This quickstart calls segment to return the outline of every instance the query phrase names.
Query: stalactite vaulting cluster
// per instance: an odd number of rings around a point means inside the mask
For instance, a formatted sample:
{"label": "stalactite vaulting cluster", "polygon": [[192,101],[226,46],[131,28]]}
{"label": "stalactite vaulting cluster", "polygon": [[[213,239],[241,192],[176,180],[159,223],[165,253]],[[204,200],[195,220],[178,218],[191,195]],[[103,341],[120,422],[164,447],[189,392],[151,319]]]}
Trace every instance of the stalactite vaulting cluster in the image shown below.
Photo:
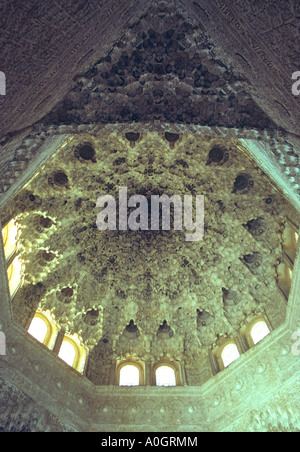
{"label": "stalactite vaulting cluster", "polygon": [[199,33],[199,29],[187,21],[183,16],[164,5],[164,10],[149,12],[130,28],[114,46],[106,57],[102,57],[91,69],[81,76],[77,77],[75,85],[69,93],[43,121],[44,125],[104,123],[146,122],[155,120],[174,123],[189,123],[213,126],[230,127],[234,124],[238,127],[248,127],[272,129],[276,127],[259,108],[245,91],[243,84],[246,78],[234,71],[215,57],[212,44],[204,33]]}
{"label": "stalactite vaulting cluster", "polygon": [[[230,59],[224,57],[203,26],[194,20],[190,13],[181,11],[173,3],[157,2],[125,31],[117,42],[112,43],[108,53],[94,52],[93,62],[87,70],[77,73],[67,94],[61,97],[53,108],[35,122],[2,170],[0,193],[6,193],[17,179],[23,174],[39,152],[46,152],[42,145],[47,140],[52,140],[60,134],[97,133],[101,127],[109,125],[113,128],[123,124],[166,123],[170,125],[198,126],[202,128],[222,128],[239,131],[245,134],[251,130],[256,130],[258,134],[268,131],[265,145],[272,159],[276,161],[289,188],[299,195],[299,159],[296,136],[291,136],[270,118],[258,105],[251,94],[256,83],[248,81],[250,65],[243,55],[235,54],[236,58],[240,57],[241,66],[234,66]],[[291,115],[284,105],[276,100],[276,107],[281,111],[281,117],[290,119]],[[276,17],[282,14],[280,6],[273,5]],[[4,145],[12,138],[9,134],[0,143]],[[247,11],[252,21],[252,12]],[[262,52],[258,45],[255,50]],[[286,30],[282,31],[286,39]],[[289,49],[291,55],[295,50]]]}
{"label": "stalactite vaulting cluster", "polygon": [[[276,284],[276,268],[282,256],[281,234],[286,215],[295,220],[296,214],[262,173],[246,155],[237,141],[220,139],[201,140],[194,136],[151,133],[135,134],[129,131],[123,134],[91,136],[76,136],[62,147],[2,213],[3,218],[16,217],[21,231],[19,247],[26,269],[25,282],[13,301],[14,318],[25,326],[37,308],[51,312],[57,322],[69,332],[81,335],[83,341],[90,349],[88,376],[100,384],[104,384],[109,373],[105,371],[104,361],[108,366],[115,357],[134,352],[138,356],[158,358],[165,353],[197,369],[211,346],[219,336],[226,336],[238,331],[243,320],[252,313],[265,311],[274,328],[284,321],[286,306]],[[97,197],[110,193],[117,201],[119,187],[127,187],[129,196],[142,193],[147,198],[154,194],[179,195],[205,195],[205,240],[197,242],[185,242],[185,231],[99,231],[95,221],[100,210],[96,208]],[[192,383],[198,385],[197,375]],[[205,379],[210,375],[205,368]]]}
{"label": "stalactite vaulting cluster", "polygon": [[[0,432],[74,431],[155,431],[159,432],[240,431],[300,431],[298,402],[299,340],[297,319],[299,311],[299,211],[300,177],[299,98],[292,90],[292,74],[299,69],[299,0],[276,1],[230,0],[130,0],[35,2],[2,0],[0,8],[2,70],[6,79],[6,96],[1,96],[0,123],[0,217],[4,240],[0,276]],[[143,194],[149,202],[152,195],[205,195],[205,240],[187,243],[184,231],[101,231],[97,229],[97,197],[106,193],[118,199],[119,187],[127,187],[128,195]],[[121,387],[121,371],[131,366],[138,372],[139,388]],[[160,387],[156,372],[166,366],[173,372],[177,387]]]}

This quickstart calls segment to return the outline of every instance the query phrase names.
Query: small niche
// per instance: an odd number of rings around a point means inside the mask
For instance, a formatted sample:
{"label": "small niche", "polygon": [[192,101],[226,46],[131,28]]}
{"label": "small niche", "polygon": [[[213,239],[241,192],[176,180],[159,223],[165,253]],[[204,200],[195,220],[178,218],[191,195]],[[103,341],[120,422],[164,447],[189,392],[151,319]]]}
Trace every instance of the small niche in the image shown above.
{"label": "small niche", "polygon": [[215,317],[206,311],[205,310],[201,311],[198,308],[197,310],[197,326],[200,327],[205,327],[210,325],[214,322],[215,318]]}
{"label": "small niche", "polygon": [[77,148],[75,151],[75,157],[76,157],[84,161],[91,161],[94,163],[96,163],[95,152],[95,150],[92,145],[88,143],[85,143],[81,145],[77,147]]}
{"label": "small niche", "polygon": [[125,134],[125,138],[129,141],[132,148],[134,148],[136,144],[136,143],[140,138],[140,133],[129,132]]}
{"label": "small niche", "polygon": [[162,339],[166,339],[171,338],[174,336],[174,333],[172,329],[168,324],[166,320],[164,320],[163,324],[159,327],[157,335]]}
{"label": "small niche", "polygon": [[123,333],[125,337],[126,337],[129,339],[135,339],[140,336],[140,333],[138,328],[136,324],[135,326],[134,320],[130,320],[129,324],[126,327]]}
{"label": "small niche", "polygon": [[246,229],[254,236],[259,236],[263,234],[265,229],[265,226],[262,218],[258,218],[250,221],[245,225]]}
{"label": "small niche", "polygon": [[247,267],[254,270],[259,268],[261,266],[262,262],[262,258],[260,254],[261,253],[256,252],[255,253],[246,255],[243,258],[243,260]]}
{"label": "small niche", "polygon": [[50,252],[45,251],[42,253],[42,257],[44,261],[48,262],[52,262],[56,257],[56,255]]}
{"label": "small niche", "polygon": [[214,146],[209,153],[208,158],[207,165],[209,165],[213,163],[215,164],[222,165],[229,160],[229,155],[226,148],[218,146]]}
{"label": "small niche", "polygon": [[[68,180],[68,176],[62,171],[58,171],[53,174],[53,182],[56,186],[60,187],[67,186],[69,181]],[[50,177],[49,182],[51,185],[52,180]]]}
{"label": "small niche", "polygon": [[238,304],[239,303],[239,299],[237,295],[238,295],[236,291],[229,289],[228,291],[226,288],[222,288],[223,294],[223,302],[225,306],[233,306]]}
{"label": "small niche", "polygon": [[61,292],[63,296],[68,298],[72,297],[74,292],[73,289],[74,288],[68,287],[67,288],[63,288],[61,291]]}
{"label": "small niche", "polygon": [[246,193],[253,187],[254,183],[251,177],[247,174],[239,174],[235,180],[234,184],[233,193],[240,192]]}
{"label": "small niche", "polygon": [[84,322],[88,325],[92,327],[97,325],[100,321],[100,313],[98,309],[92,309],[88,311],[84,317]]}
{"label": "small niche", "polygon": [[53,223],[53,221],[49,218],[45,217],[41,217],[40,220],[40,224],[43,228],[48,229],[52,227]]}
{"label": "small niche", "polygon": [[129,132],[125,134],[126,139],[132,143],[133,142],[134,142],[138,141],[140,137],[140,133]]}
{"label": "small niche", "polygon": [[166,140],[173,145],[178,141],[180,136],[178,135],[180,134],[170,133],[171,132],[166,132],[165,135]]}

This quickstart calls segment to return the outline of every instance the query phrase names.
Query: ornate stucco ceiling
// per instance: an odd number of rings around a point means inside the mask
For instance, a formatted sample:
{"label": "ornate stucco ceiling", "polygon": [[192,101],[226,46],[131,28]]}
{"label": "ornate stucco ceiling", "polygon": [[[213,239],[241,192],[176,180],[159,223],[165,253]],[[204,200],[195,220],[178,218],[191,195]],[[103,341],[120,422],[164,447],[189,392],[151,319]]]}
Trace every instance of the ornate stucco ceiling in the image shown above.
{"label": "ornate stucco ceiling", "polygon": [[[195,124],[199,127],[219,127],[234,128],[244,132],[250,128],[269,132],[268,147],[263,152],[264,159],[272,164],[273,178],[282,177],[286,190],[299,197],[299,174],[298,99],[292,93],[292,74],[297,68],[298,55],[296,46],[292,46],[293,37],[297,43],[297,28],[295,24],[298,6],[288,2],[265,4],[268,24],[265,29],[260,29],[261,3],[217,2],[203,2],[136,2],[134,6],[127,2],[123,9],[106,1],[104,6],[91,2],[72,14],[78,16],[77,22],[64,23],[70,16],[69,5],[60,8],[64,39],[58,52],[57,34],[52,26],[46,29],[45,42],[38,41],[40,50],[47,41],[47,50],[41,54],[34,52],[31,34],[38,29],[32,27],[28,37],[27,46],[19,48],[18,67],[27,89],[21,87],[12,70],[13,59],[5,59],[3,69],[7,74],[8,94],[1,98],[2,150],[1,156],[2,168],[0,191],[5,195],[20,177],[26,177],[37,158],[47,158],[49,145],[44,146],[59,135],[94,132],[105,124],[141,122],[161,122],[178,125]],[[47,23],[47,8],[41,6],[36,12],[35,26]],[[33,9],[22,6],[17,10],[21,21],[26,24]],[[106,28],[110,14],[114,14],[114,27]],[[96,30],[96,24],[106,13],[106,18]],[[10,48],[7,42],[2,55],[6,56]],[[7,17],[5,9],[11,6],[3,5],[3,17]],[[46,71],[42,78],[40,72],[44,67]],[[39,70],[35,59],[39,55]],[[29,65],[30,57],[36,63]],[[88,22],[90,27],[84,35]]]}
{"label": "ornate stucco ceiling", "polygon": [[[282,257],[282,234],[287,216],[297,225],[299,220],[295,211],[248,156],[237,140],[212,139],[207,141],[191,135],[184,136],[154,133],[134,134],[127,133],[93,136],[73,136],[6,208],[2,215],[3,221],[15,216],[21,229],[20,254],[25,264],[25,283],[12,302],[14,320],[26,328],[37,308],[52,313],[58,325],[71,334],[77,333],[90,349],[88,377],[98,384],[107,384],[110,366],[114,359],[132,352],[137,356],[154,360],[166,353],[193,369],[194,378],[189,384],[200,384],[212,375],[208,365],[208,352],[218,337],[236,334],[247,317],[264,311],[275,329],[285,320],[286,303],[277,286],[277,267]],[[185,231],[100,231],[96,226],[97,210],[96,203],[99,196],[108,194],[117,199],[120,186],[128,188],[128,197],[140,193],[150,200],[152,194],[174,196],[205,195],[205,239],[198,242],[185,242]],[[132,319],[140,334],[123,334]]]}
{"label": "ornate stucco ceiling", "polygon": [[206,35],[200,32],[198,27],[187,22],[186,18],[168,8],[159,8],[146,14],[124,34],[120,41],[115,44],[107,56],[99,60],[91,69],[81,76],[77,75],[75,85],[66,97],[42,121],[45,126],[64,124],[73,126],[100,123],[121,123],[158,121],[168,123],[200,124],[204,126],[269,129],[273,129],[277,126],[266,116],[245,91],[243,84],[246,80],[242,74],[234,71],[215,56],[212,50],[213,46]]}
{"label": "ornate stucco ceiling", "polygon": [[[22,227],[21,246],[28,270],[24,286],[10,305],[3,257],[1,252],[0,288],[2,295],[0,328],[6,329],[9,354],[0,361],[3,383],[1,419],[9,430],[24,425],[31,429],[112,429],[145,428],[205,430],[240,429],[253,430],[293,428],[299,420],[294,411],[298,363],[290,352],[291,333],[298,327],[299,278],[295,281],[288,309],[275,288],[276,266],[281,255],[280,235],[286,215],[300,221],[287,199],[299,210],[299,99],[291,94],[292,73],[299,69],[299,1],[201,0],[194,1],[98,0],[74,1],[1,1],[0,69],[7,76],[7,95],[0,98],[0,189],[1,223],[18,214]],[[125,394],[101,385],[108,384],[109,360],[133,350],[157,357],[166,350],[185,361],[190,385],[200,385],[212,376],[206,353],[217,334],[234,333],[249,313],[264,310],[277,332],[262,346],[243,355],[237,365],[200,388],[185,387],[169,393],[148,387]],[[103,234],[91,227],[97,214],[95,192],[115,193],[118,181],[127,185],[129,173],[134,175],[130,187],[149,196],[157,184],[173,192],[203,192],[207,199],[207,241],[194,245],[183,242],[181,235],[148,234]],[[81,379],[38,344],[31,342],[22,329],[38,307],[48,308],[67,329],[80,332],[91,349],[88,379]],[[205,165],[213,142],[228,149],[229,161]],[[96,151],[96,162],[79,159],[74,149],[84,141],[92,142]],[[247,193],[231,193],[236,179],[240,173],[250,174],[254,185]],[[56,171],[67,174],[68,186],[51,185]],[[139,135],[134,147],[124,135],[129,132]],[[165,131],[179,136],[173,147],[166,138]],[[269,183],[264,171],[285,197]],[[241,304],[234,296],[244,290]],[[157,265],[154,271],[150,269],[151,258]],[[37,422],[40,413],[44,424]],[[41,403],[50,411],[41,410]]]}
{"label": "ornate stucco ceiling", "polygon": [[[8,92],[6,98],[1,100],[4,107],[1,111],[1,129],[2,135],[29,127],[53,108],[73,86],[75,77],[83,73],[110,51],[115,43],[131,33],[135,26],[147,13],[156,17],[156,23],[161,23],[159,16],[165,21],[174,22],[174,17],[179,15],[196,29],[197,34],[210,40],[214,54],[240,71],[247,82],[247,88],[276,124],[289,132],[298,133],[299,113],[298,100],[291,95],[291,76],[298,68],[299,56],[297,19],[299,15],[299,5],[297,1],[265,2],[213,0],[159,2],[155,1],[104,1],[78,2],[75,9],[73,2],[67,1],[52,4],[33,1],[26,5],[15,0],[1,3],[2,35],[1,70],[7,74]],[[154,25],[153,30],[159,32]]]}

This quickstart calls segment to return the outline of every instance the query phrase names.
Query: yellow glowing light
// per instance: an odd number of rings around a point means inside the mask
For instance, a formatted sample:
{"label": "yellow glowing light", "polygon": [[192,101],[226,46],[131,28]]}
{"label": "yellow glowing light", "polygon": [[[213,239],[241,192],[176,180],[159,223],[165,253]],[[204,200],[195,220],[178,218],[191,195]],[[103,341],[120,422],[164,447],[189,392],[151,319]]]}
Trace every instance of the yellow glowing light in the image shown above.
{"label": "yellow glowing light", "polygon": [[8,270],[8,275],[10,294],[12,298],[16,292],[21,284],[22,280],[22,264],[20,258],[17,256],[13,261],[9,267]]}
{"label": "yellow glowing light", "polygon": [[17,243],[18,229],[16,225],[15,220],[11,220],[5,227],[2,231],[4,247],[6,260],[9,260],[11,256],[15,253],[17,247]]}

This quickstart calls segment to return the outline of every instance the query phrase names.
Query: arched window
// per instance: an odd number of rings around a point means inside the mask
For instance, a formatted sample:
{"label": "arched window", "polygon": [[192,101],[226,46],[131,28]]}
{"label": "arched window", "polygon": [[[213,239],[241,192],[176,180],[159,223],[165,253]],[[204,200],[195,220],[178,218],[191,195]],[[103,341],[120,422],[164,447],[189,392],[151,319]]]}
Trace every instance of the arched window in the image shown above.
{"label": "arched window", "polygon": [[295,262],[299,236],[295,229],[297,229],[295,225],[293,227],[289,222],[289,220],[287,220],[286,226],[283,232],[283,250],[285,255],[292,264]]}
{"label": "arched window", "polygon": [[286,299],[288,300],[291,287],[292,283],[293,272],[293,268],[296,257],[298,245],[299,237],[297,232],[299,228],[288,219],[286,219],[286,223],[285,228],[282,235],[282,243],[283,255],[280,263],[277,268],[277,283],[280,290]]}
{"label": "arched window", "polygon": [[268,326],[265,322],[261,320],[254,324],[254,325],[251,329],[251,334],[250,332],[254,345],[255,345],[265,338],[269,333],[270,335],[270,330]]}
{"label": "arched window", "polygon": [[139,368],[131,364],[127,364],[129,365],[124,365],[120,370],[119,386],[139,386],[140,382],[140,372]]}
{"label": "arched window", "polygon": [[11,298],[13,298],[20,286],[22,282],[22,264],[20,258],[16,254],[17,250],[18,228],[14,219],[13,219],[2,229],[3,241],[6,262],[8,267],[7,270],[8,277],[9,287]]}
{"label": "arched window", "polygon": [[58,329],[56,325],[52,321],[47,313],[37,312],[32,320],[28,329],[28,333],[38,341],[52,350],[55,344],[57,337],[58,333]]}
{"label": "arched window", "polygon": [[73,367],[75,362],[76,354],[76,349],[75,344],[73,344],[70,340],[66,339],[64,339],[61,346],[58,356],[70,366]]}
{"label": "arched window", "polygon": [[214,374],[216,374],[229,366],[239,358],[243,352],[244,348],[240,338],[237,334],[235,337],[229,338],[224,337],[220,337],[212,349],[209,356]]}
{"label": "arched window", "polygon": [[221,354],[221,358],[223,362],[224,367],[226,368],[240,357],[240,353],[236,344],[232,343],[230,343],[224,347],[222,352]]}
{"label": "arched window", "polygon": [[11,297],[13,297],[16,293],[22,283],[23,269],[22,263],[19,257],[17,256],[13,261],[8,268],[8,277],[10,293]]}
{"label": "arched window", "polygon": [[72,367],[79,372],[82,373],[84,372],[87,356],[87,351],[85,347],[81,343],[78,337],[76,335],[71,337],[69,336],[64,336],[58,355],[65,363]]}
{"label": "arched window", "polygon": [[116,368],[114,378],[114,383],[118,386],[142,386],[146,383],[145,374],[145,362],[137,356],[129,353],[126,357],[122,357],[116,361]]}
{"label": "arched window", "polygon": [[279,265],[277,268],[277,283],[280,290],[286,299],[287,300],[288,300],[292,282],[292,279],[293,273],[289,263],[290,262],[285,259],[283,259],[283,260]]}
{"label": "arched window", "polygon": [[181,365],[179,361],[171,357],[166,354],[164,354],[157,362],[152,365],[151,376],[150,380],[152,385],[161,386],[181,386],[183,383],[182,373],[181,369]]}
{"label": "arched window", "polygon": [[172,367],[168,366],[161,366],[159,367],[158,367],[155,374],[156,376],[156,385],[159,386],[176,386],[176,376],[175,371]]}
{"label": "arched window", "polygon": [[17,249],[18,228],[16,224],[14,219],[13,219],[4,227],[2,231],[4,248],[6,261],[9,261],[12,256],[13,256]]}
{"label": "arched window", "polygon": [[38,317],[34,317],[28,330],[28,333],[40,342],[43,344],[45,340],[48,332],[48,327],[46,323],[42,318]]}
{"label": "arched window", "polygon": [[248,318],[246,322],[243,325],[240,331],[241,336],[246,350],[253,347],[261,341],[268,335],[270,334],[272,328],[265,314],[261,313],[256,315],[256,316],[252,318]]}

